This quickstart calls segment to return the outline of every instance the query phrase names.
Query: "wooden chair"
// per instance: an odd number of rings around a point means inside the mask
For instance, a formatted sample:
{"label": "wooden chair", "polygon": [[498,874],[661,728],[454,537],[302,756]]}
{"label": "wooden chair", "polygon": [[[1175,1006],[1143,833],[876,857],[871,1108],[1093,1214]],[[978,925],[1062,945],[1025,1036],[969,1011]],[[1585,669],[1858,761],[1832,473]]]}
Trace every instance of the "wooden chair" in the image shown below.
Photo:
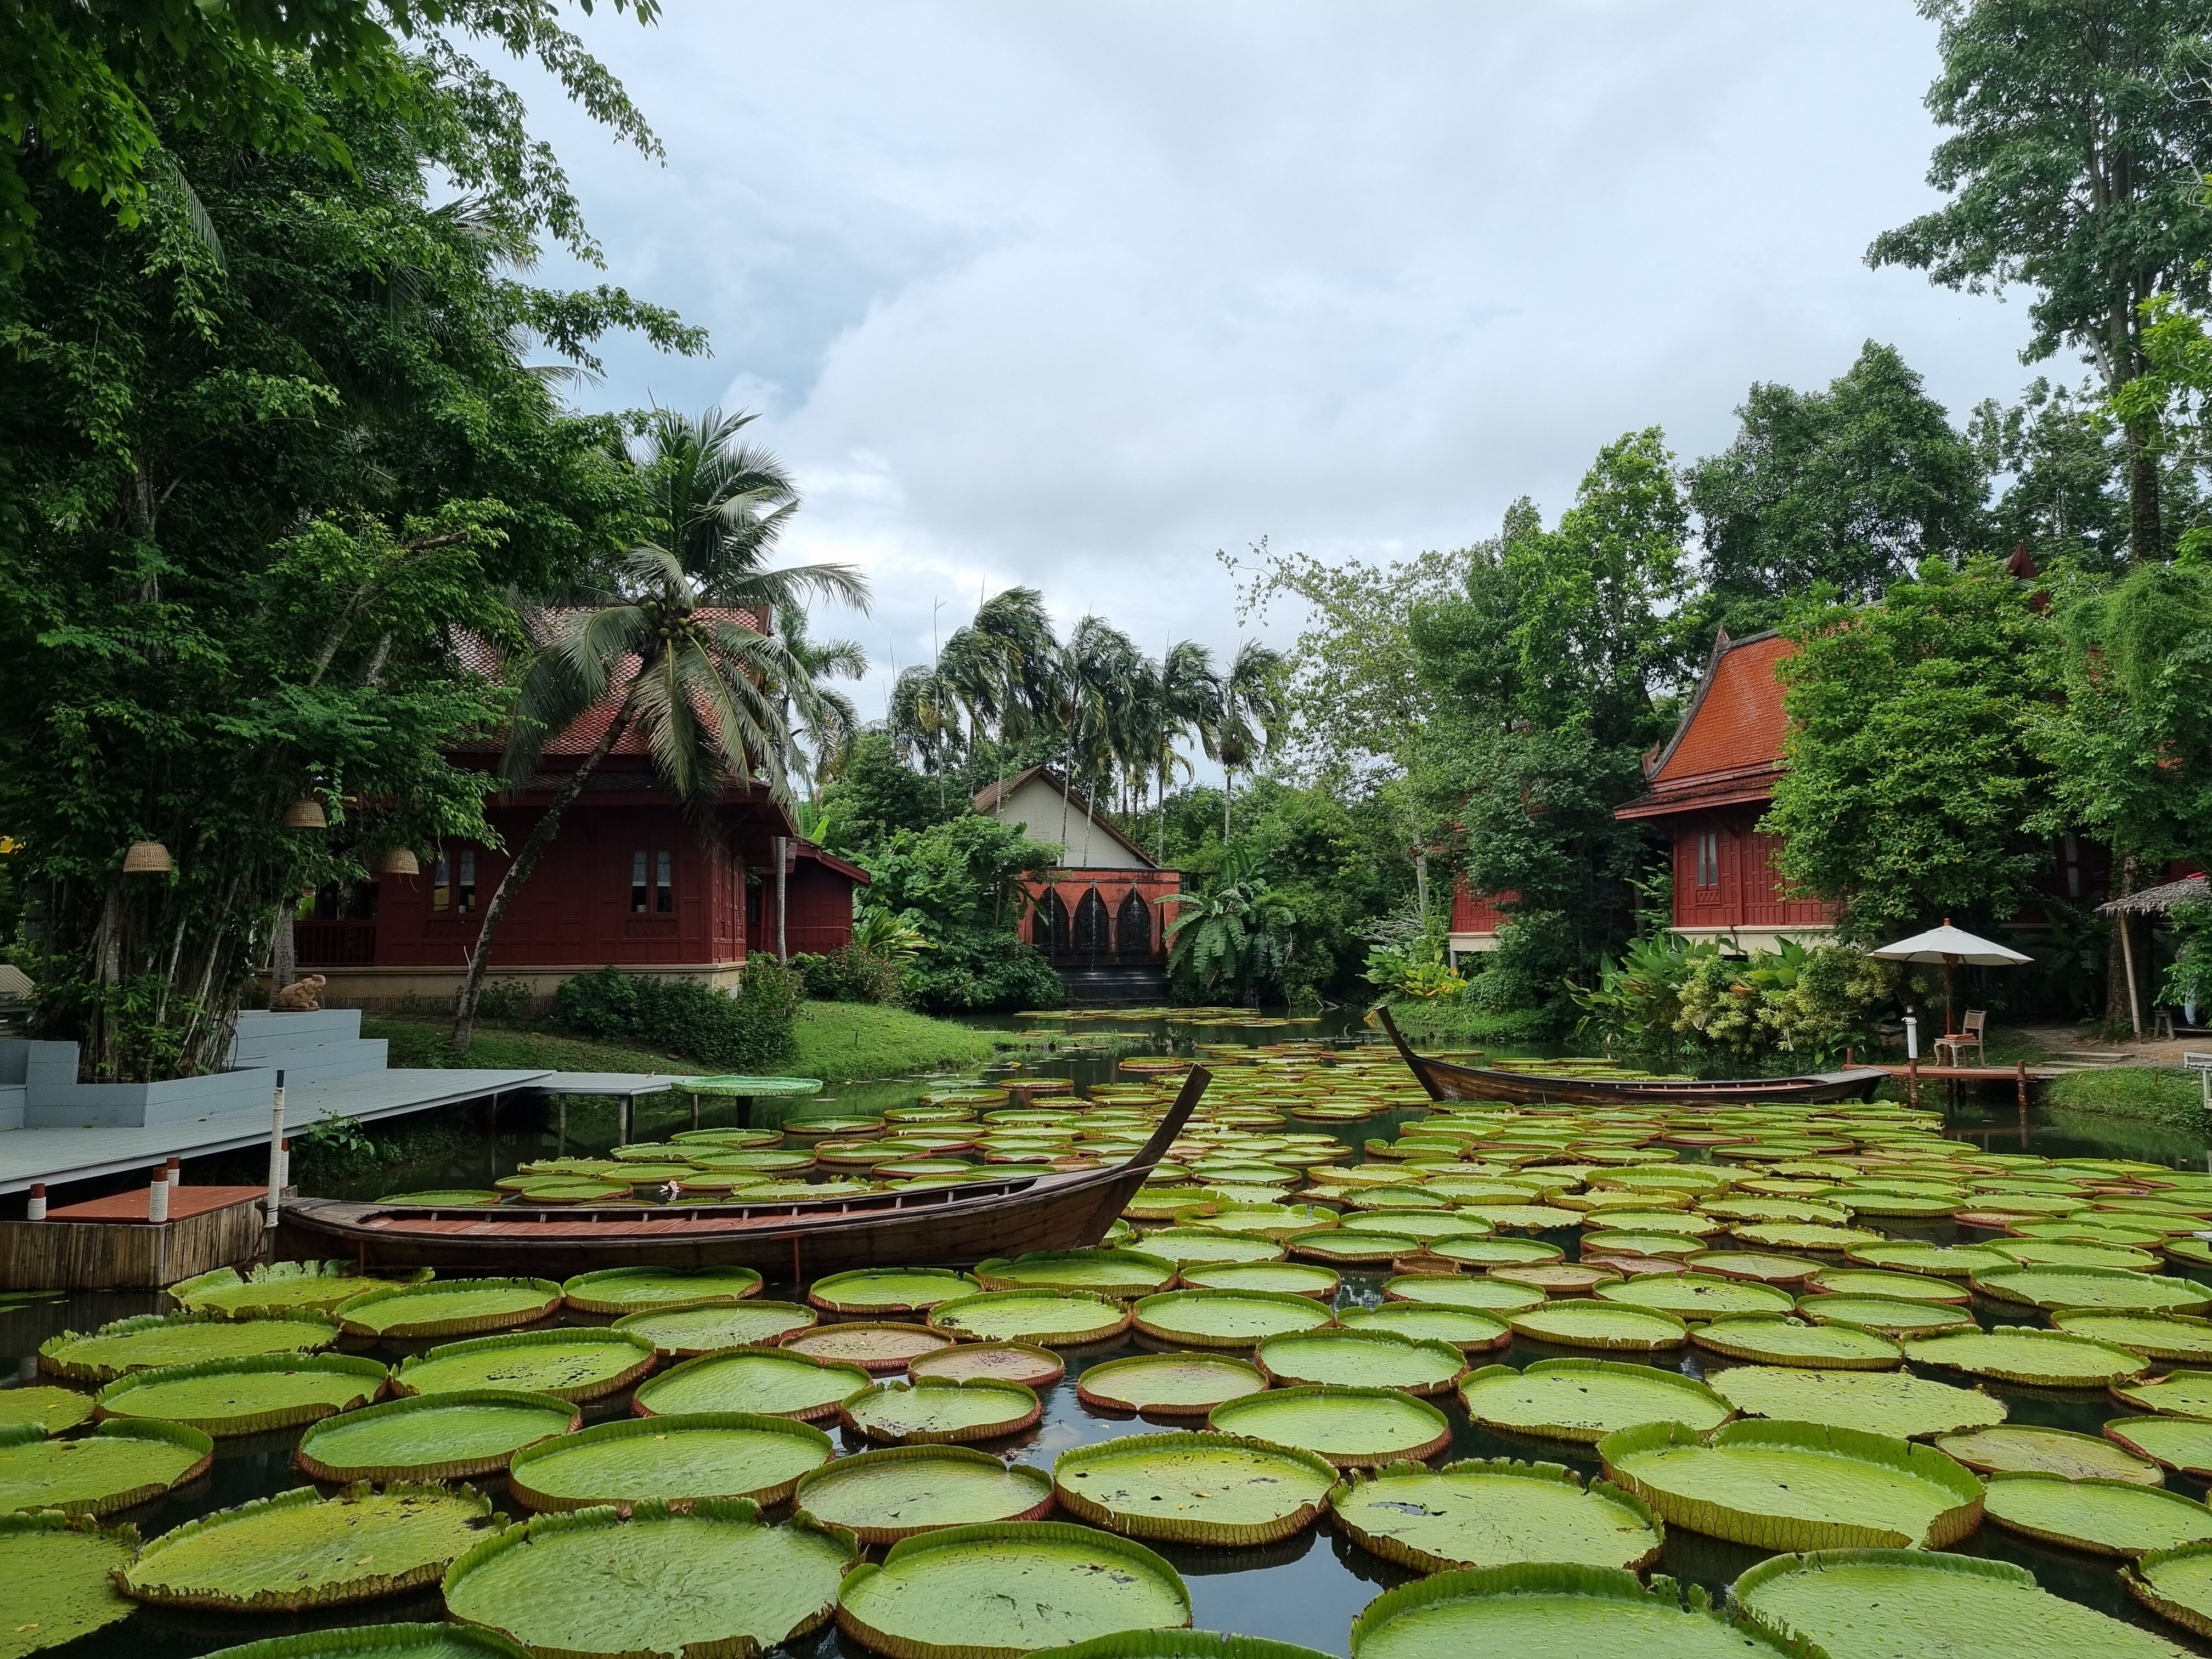
{"label": "wooden chair", "polygon": [[1986,1018],[1985,1011],[1968,1010],[1962,1021],[1960,1032],[1937,1038],[1933,1047],[1938,1064],[1963,1065],[1965,1051],[1970,1048],[1974,1051],[1976,1063],[1985,1063],[1984,1033]]}

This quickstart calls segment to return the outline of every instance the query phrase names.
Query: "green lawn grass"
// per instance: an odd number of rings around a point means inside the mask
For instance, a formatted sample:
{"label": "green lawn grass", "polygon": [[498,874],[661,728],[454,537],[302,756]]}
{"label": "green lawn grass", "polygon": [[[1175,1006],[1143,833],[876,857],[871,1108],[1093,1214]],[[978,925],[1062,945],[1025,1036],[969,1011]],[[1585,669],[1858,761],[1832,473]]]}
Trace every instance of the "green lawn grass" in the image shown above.
{"label": "green lawn grass", "polygon": [[2045,1087],[2045,1101],[2054,1109],[2123,1118],[2178,1127],[2199,1127],[2204,1121],[2202,1085],[2197,1073],[2151,1066],[2114,1066],[2066,1074],[2052,1079]]}
{"label": "green lawn grass", "polygon": [[[902,1010],[863,1004],[808,1002],[801,1005],[795,1029],[797,1054],[787,1072],[832,1083],[899,1076],[949,1067],[969,1067],[989,1059],[995,1047],[992,1033]],[[456,1062],[448,1046],[449,1023],[420,1016],[364,1019],[362,1036],[388,1040],[393,1067],[445,1067],[458,1064],[489,1069],[696,1073],[700,1064],[675,1054],[596,1042],[533,1027],[478,1024],[465,1061]]]}

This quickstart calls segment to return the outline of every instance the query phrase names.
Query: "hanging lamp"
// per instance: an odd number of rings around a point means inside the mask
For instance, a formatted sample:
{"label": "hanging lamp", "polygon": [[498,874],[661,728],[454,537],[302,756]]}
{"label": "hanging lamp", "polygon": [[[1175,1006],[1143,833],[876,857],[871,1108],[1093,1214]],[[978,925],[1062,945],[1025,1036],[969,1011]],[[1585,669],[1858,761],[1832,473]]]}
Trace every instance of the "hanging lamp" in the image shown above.
{"label": "hanging lamp", "polygon": [[168,849],[161,842],[149,840],[134,842],[128,849],[122,864],[122,873],[125,875],[149,875],[172,873],[175,866]]}
{"label": "hanging lamp", "polygon": [[399,846],[386,852],[380,866],[380,875],[386,877],[413,877],[420,874],[420,864],[415,854],[408,847]]}
{"label": "hanging lamp", "polygon": [[322,804],[312,796],[303,796],[295,799],[286,811],[283,820],[283,827],[291,830],[320,831],[328,829],[327,817]]}

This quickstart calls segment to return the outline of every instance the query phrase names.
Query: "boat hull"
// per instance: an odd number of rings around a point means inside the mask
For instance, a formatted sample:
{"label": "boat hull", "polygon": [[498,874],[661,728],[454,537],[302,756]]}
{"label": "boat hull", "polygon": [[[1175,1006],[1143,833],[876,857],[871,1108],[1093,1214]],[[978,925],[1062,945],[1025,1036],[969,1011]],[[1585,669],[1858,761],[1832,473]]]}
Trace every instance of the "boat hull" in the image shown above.
{"label": "boat hull", "polygon": [[1870,1099],[1888,1073],[1876,1067],[1787,1077],[1729,1079],[1603,1080],[1455,1066],[1415,1054],[1399,1032],[1387,1008],[1379,1011],[1379,1019],[1404,1060],[1432,1100],[1512,1103],[1719,1105],[1755,1103],[1810,1104]]}
{"label": "boat hull", "polygon": [[556,1279],[612,1267],[747,1267],[774,1280],[795,1282],[856,1268],[915,1266],[969,1267],[990,1257],[1098,1244],[1187,1121],[1210,1078],[1205,1068],[1194,1068],[1168,1115],[1144,1149],[1125,1164],[1102,1170],[1011,1179],[983,1188],[934,1188],[805,1203],[698,1205],[595,1209],[586,1206],[418,1207],[303,1197],[285,1200],[280,1211],[278,1251],[288,1259],[349,1258],[366,1272],[431,1267],[441,1273],[524,1275]]}

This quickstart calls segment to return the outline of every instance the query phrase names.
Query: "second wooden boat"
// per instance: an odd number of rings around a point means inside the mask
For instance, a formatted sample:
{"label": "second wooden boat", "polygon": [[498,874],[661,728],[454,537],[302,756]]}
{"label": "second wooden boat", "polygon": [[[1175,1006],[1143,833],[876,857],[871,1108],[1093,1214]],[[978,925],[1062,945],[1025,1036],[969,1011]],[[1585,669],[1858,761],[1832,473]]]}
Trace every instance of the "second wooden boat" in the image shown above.
{"label": "second wooden boat", "polygon": [[1384,1030],[1431,1099],[1516,1103],[1721,1105],[1753,1103],[1807,1104],[1869,1099],[1888,1073],[1872,1067],[1784,1077],[1717,1079],[1604,1079],[1455,1066],[1416,1054],[1400,1033],[1387,1007],[1377,1012]]}
{"label": "second wooden boat", "polygon": [[742,1266],[793,1285],[850,1268],[911,1266],[967,1267],[990,1257],[1097,1245],[1178,1135],[1211,1081],[1205,1067],[1193,1066],[1164,1121],[1137,1155],[1113,1168],[805,1201],[593,1208],[590,1206],[412,1206],[303,1197],[284,1200],[280,1213],[279,1254],[293,1260],[349,1257],[365,1272],[431,1267],[443,1273],[528,1276],[559,1279],[604,1267]]}

